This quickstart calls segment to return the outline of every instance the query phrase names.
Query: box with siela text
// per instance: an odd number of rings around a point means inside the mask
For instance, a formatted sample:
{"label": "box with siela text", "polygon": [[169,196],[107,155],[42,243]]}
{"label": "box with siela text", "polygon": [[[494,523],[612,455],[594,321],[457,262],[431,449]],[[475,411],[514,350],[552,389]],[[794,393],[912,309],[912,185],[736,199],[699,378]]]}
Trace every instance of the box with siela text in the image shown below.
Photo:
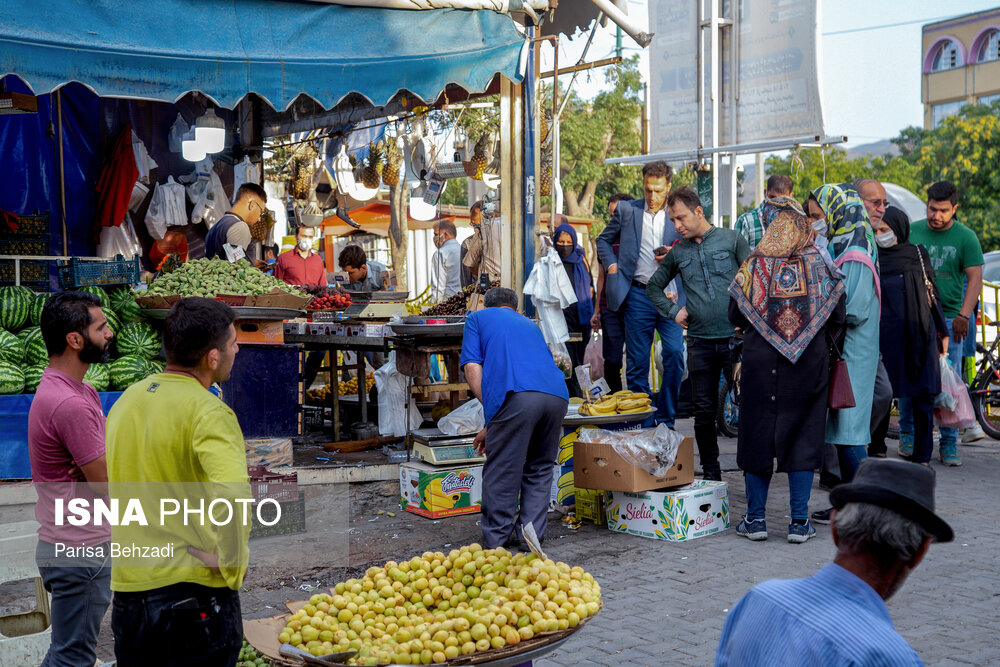
{"label": "box with siela text", "polygon": [[638,493],[617,491],[608,492],[607,520],[609,530],[651,538],[677,542],[691,540],[727,530],[730,526],[728,487],[726,482],[698,480],[688,486],[670,491],[647,491]]}

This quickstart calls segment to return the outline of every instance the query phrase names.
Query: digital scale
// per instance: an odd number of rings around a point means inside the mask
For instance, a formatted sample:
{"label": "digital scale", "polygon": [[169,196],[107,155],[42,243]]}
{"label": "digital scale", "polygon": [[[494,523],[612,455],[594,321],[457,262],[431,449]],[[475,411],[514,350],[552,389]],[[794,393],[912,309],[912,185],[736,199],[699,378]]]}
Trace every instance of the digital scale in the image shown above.
{"label": "digital scale", "polygon": [[408,292],[351,292],[352,303],[344,312],[345,317],[353,319],[362,319],[366,318],[379,319],[388,319],[398,312],[406,312],[406,300],[409,294]]}
{"label": "digital scale", "polygon": [[448,465],[466,463],[481,463],[485,461],[486,457],[477,453],[473,446],[475,435],[446,435],[436,428],[417,429],[412,432],[413,450],[415,457],[430,465]]}

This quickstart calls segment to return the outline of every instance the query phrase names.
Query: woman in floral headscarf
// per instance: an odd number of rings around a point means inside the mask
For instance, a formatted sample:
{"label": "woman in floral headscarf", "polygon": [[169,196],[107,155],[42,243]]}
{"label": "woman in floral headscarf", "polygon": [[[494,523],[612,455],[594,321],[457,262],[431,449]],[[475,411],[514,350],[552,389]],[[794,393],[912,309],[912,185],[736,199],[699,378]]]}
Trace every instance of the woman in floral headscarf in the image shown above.
{"label": "woman in floral headscarf", "polygon": [[834,276],[814,244],[816,233],[800,207],[792,198],[778,197],[766,200],[761,208],[766,230],[761,241],[739,271],[730,287],[729,321],[744,331],[741,380],[747,390],[740,393],[740,416],[737,463],[744,472],[747,496],[747,513],[735,532],[753,541],[766,539],[765,505],[776,458],[778,471],[789,473],[791,520],[787,536],[790,542],[803,542],[816,534],[808,520],[808,503],[815,469],[821,465],[824,451],[829,377],[829,345],[826,331],[840,329],[845,317],[843,282]]}
{"label": "woman in floral headscarf", "polygon": [[[879,338],[880,288],[874,233],[862,200],[853,185],[846,184],[824,184],[812,193],[826,217],[828,248],[834,262],[843,274],[846,293],[846,328],[840,352],[847,365],[857,407],[830,411],[825,442],[836,446],[842,483],[850,482],[861,460],[867,456],[866,448],[871,439],[871,421],[872,401],[879,358]],[[832,508],[812,514],[812,519],[818,523],[828,523]]]}

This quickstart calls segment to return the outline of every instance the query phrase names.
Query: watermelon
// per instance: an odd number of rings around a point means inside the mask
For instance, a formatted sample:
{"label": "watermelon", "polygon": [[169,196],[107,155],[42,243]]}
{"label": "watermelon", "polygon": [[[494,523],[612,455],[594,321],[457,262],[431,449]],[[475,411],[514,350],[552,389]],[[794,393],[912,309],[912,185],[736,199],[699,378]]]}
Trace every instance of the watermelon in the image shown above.
{"label": "watermelon", "polygon": [[148,361],[152,369],[152,374],[160,373],[164,372],[165,368],[165,362],[160,359],[152,359]]}
{"label": "watermelon", "polygon": [[24,374],[19,365],[3,361],[5,362],[0,362],[0,394],[19,394],[23,392],[25,384]]}
{"label": "watermelon", "polygon": [[21,340],[24,346],[24,360],[30,365],[47,365],[49,361],[49,357],[40,328],[36,326],[24,330],[18,334],[18,338]]}
{"label": "watermelon", "polygon": [[148,323],[131,323],[123,326],[116,339],[118,350],[122,355],[133,355],[151,359],[159,353],[161,346],[160,337]]}
{"label": "watermelon", "polygon": [[154,368],[149,361],[141,357],[132,355],[126,355],[110,363],[109,367],[110,383],[115,389],[122,390],[154,373]]}
{"label": "watermelon", "polygon": [[27,296],[33,293],[25,287],[8,286],[0,288],[0,327],[11,332],[16,331],[21,328],[28,319],[33,301],[33,297]]}
{"label": "watermelon", "polygon": [[109,386],[109,364],[91,364],[90,365],[84,377],[83,381],[91,385],[96,391],[101,392],[107,391]]}
{"label": "watermelon", "polygon": [[19,337],[7,331],[0,329],[0,361],[16,364],[20,364],[23,360],[25,355],[25,349],[23,341]]}
{"label": "watermelon", "polygon": [[30,309],[30,320],[32,324],[36,326],[40,325],[41,317],[44,306],[47,301],[53,295],[50,293],[42,293],[36,295]]}
{"label": "watermelon", "polygon": [[108,295],[103,288],[96,286],[86,286],[84,287],[79,287],[76,291],[91,293],[100,298],[102,308],[110,307],[110,303]]}
{"label": "watermelon", "polygon": [[121,329],[121,323],[118,317],[110,307],[103,307],[102,311],[106,317],[107,321],[106,326],[111,329],[112,332],[116,337]]}
{"label": "watermelon", "polygon": [[111,307],[120,318],[122,322],[133,322],[138,321],[141,317],[141,309],[136,302],[134,292],[129,288],[117,288],[109,292],[109,298],[111,303]]}
{"label": "watermelon", "polygon": [[46,366],[44,365],[32,365],[26,367],[24,370],[24,386],[23,393],[34,393],[37,389],[39,385]]}

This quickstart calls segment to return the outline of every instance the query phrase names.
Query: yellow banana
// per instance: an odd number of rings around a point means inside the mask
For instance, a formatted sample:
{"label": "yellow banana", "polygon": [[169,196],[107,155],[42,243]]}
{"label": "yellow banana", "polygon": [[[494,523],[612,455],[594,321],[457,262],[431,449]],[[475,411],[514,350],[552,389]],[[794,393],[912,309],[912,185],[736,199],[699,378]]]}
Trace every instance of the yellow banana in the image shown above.
{"label": "yellow banana", "polygon": [[575,488],[571,485],[567,487],[562,487],[558,490],[557,495],[557,501],[561,503],[567,499],[571,496],[575,494]]}
{"label": "yellow banana", "polygon": [[574,482],[574,474],[572,470],[561,475],[558,481],[558,485],[560,488],[568,486],[572,486]]}

